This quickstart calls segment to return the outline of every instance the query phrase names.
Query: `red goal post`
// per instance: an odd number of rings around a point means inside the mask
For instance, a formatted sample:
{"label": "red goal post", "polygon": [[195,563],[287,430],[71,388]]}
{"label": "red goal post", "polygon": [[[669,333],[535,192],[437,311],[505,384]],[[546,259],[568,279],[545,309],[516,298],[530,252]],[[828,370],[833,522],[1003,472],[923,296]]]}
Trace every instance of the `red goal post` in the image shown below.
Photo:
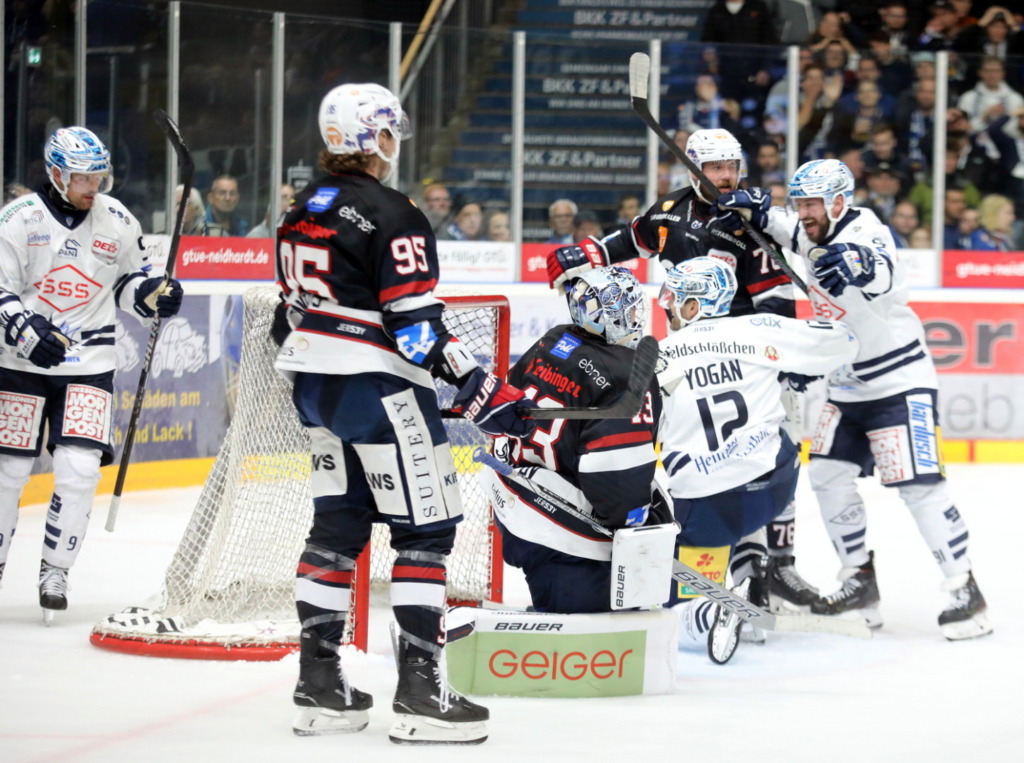
{"label": "red goal post", "polygon": [[[200,659],[276,660],[297,649],[299,632],[293,596],[295,570],[312,518],[309,441],[291,402],[290,387],[273,367],[277,349],[268,335],[278,294],[275,286],[252,287],[245,293],[242,357],[238,370],[237,395],[230,427],[167,571],[158,606],[130,607],[96,624],[89,639],[97,647],[133,654]],[[453,603],[477,603],[483,600],[502,601],[501,543],[484,493],[475,477],[480,466],[471,460],[473,449],[490,441],[475,426],[459,418],[444,420],[459,477],[464,513],[448,565],[448,596]],[[504,377],[509,365],[510,309],[506,297],[462,294],[438,294],[446,302],[445,324],[474,354],[483,367]],[[386,590],[395,553],[390,549],[388,527],[376,524],[371,543],[357,562],[345,641],[366,650],[371,596],[375,588]],[[450,408],[455,389],[437,381],[439,405]]]}

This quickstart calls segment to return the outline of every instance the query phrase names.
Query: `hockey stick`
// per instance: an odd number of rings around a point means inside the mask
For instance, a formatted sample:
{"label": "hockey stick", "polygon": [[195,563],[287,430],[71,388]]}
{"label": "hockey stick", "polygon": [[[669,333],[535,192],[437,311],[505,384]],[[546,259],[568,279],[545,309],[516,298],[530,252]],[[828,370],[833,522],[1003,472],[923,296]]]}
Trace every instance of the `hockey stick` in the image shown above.
{"label": "hockey stick", "polygon": [[[672,578],[734,613],[742,619],[768,631],[787,632],[814,632],[868,639],[872,637],[870,629],[862,622],[817,615],[775,615],[760,608],[721,585],[707,578],[695,569],[674,558]],[[566,502],[563,498],[514,470],[510,465],[499,460],[479,447],[473,454],[473,460],[491,468],[506,478],[516,482],[554,504],[561,510],[586,523],[598,533],[612,538],[613,532]]]}
{"label": "hockey stick", "polygon": [[[712,200],[719,196],[720,192],[703,173],[700,169],[672,139],[665,131],[651,113],[648,104],[648,92],[650,72],[650,58],[646,53],[638,52],[631,55],[629,69],[631,102],[633,109],[669,150],[697,179],[706,197]],[[791,280],[800,289],[807,295],[808,290],[805,282],[792,268],[773,244],[747,220],[740,215],[741,224],[757,245],[766,251],[771,259]]]}
{"label": "hockey stick", "polygon": [[[637,346],[626,388],[616,401],[608,406],[563,407],[541,408],[519,407],[516,412],[520,418],[536,420],[570,419],[577,420],[603,418],[619,419],[631,418],[639,413],[643,405],[646,393],[654,376],[659,354],[659,344],[653,336],[643,336]],[[462,418],[462,414],[450,409],[441,409],[442,418]]]}
{"label": "hockey stick", "polygon": [[[170,142],[178,160],[179,174],[183,189],[176,213],[176,218],[165,268],[164,282],[158,293],[170,283],[180,243],[180,239],[191,190],[194,171],[194,165],[190,150],[184,140],[177,125],[164,110],[156,109],[153,117]],[[133,407],[126,432],[112,498],[105,525],[106,530],[112,532],[115,527],[139,417],[143,403],[145,389],[161,325],[161,317],[157,312],[152,320],[148,342],[141,369]]]}

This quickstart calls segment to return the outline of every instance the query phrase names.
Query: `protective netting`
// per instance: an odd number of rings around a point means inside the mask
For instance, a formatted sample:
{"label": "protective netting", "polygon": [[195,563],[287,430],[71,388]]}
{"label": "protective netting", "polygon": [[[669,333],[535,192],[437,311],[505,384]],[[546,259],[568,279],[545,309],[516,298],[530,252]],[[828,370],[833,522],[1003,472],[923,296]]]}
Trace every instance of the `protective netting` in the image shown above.
{"label": "protective netting", "polygon": [[[256,287],[245,294],[243,346],[233,418],[179,546],[166,573],[161,605],[152,611],[133,607],[108,618],[94,628],[93,643],[114,649],[149,653],[138,647],[127,649],[105,640],[128,639],[153,644],[163,642],[179,648],[220,644],[235,647],[278,645],[296,642],[299,630],[294,608],[294,573],[312,518],[310,447],[307,431],[300,425],[290,397],[290,386],[273,368],[277,348],[268,335],[278,294],[274,287]],[[488,439],[462,418],[445,421],[459,478],[465,515],[448,566],[448,599],[472,602],[493,597],[492,528],[488,503],[473,473],[478,470],[471,453]],[[507,362],[507,303],[501,298],[446,296],[445,323],[489,370]],[[387,585],[395,555],[389,546],[389,530],[378,524],[373,533],[371,560],[372,585]],[[450,408],[454,389],[438,381],[440,406]],[[366,601],[352,607],[349,626],[350,635],[356,618],[369,616]]]}

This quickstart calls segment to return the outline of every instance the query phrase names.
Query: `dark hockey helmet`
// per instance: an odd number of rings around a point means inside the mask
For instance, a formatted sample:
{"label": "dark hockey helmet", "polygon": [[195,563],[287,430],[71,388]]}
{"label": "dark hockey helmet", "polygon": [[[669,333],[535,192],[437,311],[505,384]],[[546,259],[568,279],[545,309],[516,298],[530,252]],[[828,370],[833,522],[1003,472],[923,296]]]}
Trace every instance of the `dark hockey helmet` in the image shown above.
{"label": "dark hockey helmet", "polygon": [[610,266],[590,270],[571,280],[565,289],[570,313],[574,323],[587,331],[603,337],[608,344],[635,348],[643,335],[647,316],[647,297],[642,285],[628,269],[620,266]]}

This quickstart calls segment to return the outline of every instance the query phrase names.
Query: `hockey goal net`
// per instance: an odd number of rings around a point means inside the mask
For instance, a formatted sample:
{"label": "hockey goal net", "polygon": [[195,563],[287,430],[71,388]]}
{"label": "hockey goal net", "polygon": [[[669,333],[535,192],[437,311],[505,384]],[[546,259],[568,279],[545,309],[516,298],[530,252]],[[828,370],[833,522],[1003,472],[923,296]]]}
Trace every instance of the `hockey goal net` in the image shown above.
{"label": "hockey goal net", "polygon": [[[298,647],[299,629],[294,606],[294,572],[312,520],[309,437],[296,416],[288,385],[273,367],[277,348],[268,335],[278,294],[275,287],[256,287],[245,293],[243,341],[234,415],[183,536],[167,570],[159,604],[154,608],[132,607],[108,617],[94,627],[90,641],[98,647],[136,654],[184,658],[276,660]],[[473,451],[489,439],[470,423],[458,418],[445,421],[459,479],[464,512],[448,567],[448,598],[453,602],[501,601],[501,569],[500,539],[492,522],[489,505],[474,473]],[[445,323],[486,368],[504,377],[508,364],[509,308],[505,297],[441,295],[446,304]],[[376,524],[371,543],[358,561],[345,639],[365,651],[371,591],[376,587],[385,592],[395,554],[390,548],[388,527]],[[450,408],[455,389],[438,380],[437,387],[440,406]]]}

